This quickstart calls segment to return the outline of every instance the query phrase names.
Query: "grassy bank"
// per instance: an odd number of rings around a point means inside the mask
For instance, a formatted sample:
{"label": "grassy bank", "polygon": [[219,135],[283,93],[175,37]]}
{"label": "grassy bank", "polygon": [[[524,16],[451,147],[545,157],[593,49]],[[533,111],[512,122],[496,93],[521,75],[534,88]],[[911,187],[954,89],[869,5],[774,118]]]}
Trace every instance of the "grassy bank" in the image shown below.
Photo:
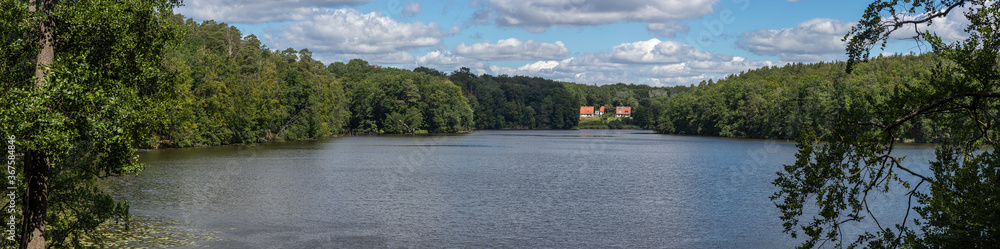
{"label": "grassy bank", "polygon": [[632,124],[634,121],[630,118],[604,117],[581,117],[577,128],[582,129],[643,129],[637,125]]}

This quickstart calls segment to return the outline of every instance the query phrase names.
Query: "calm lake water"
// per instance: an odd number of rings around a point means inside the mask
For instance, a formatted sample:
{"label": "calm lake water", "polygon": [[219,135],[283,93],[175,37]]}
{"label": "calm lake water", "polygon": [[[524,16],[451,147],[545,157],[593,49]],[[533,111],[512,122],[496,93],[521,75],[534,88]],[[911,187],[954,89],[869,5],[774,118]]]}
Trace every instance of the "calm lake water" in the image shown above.
{"label": "calm lake water", "polygon": [[[652,247],[675,248],[784,248],[799,244],[781,231],[779,213],[768,198],[776,189],[770,184],[781,165],[794,162],[795,146],[791,142],[664,135],[632,130],[544,130],[536,131],[482,131],[469,134],[434,136],[353,136],[314,141],[166,150],[139,153],[148,168],[139,175],[117,178],[104,184],[120,200],[130,200],[134,214],[172,219],[194,228],[217,232],[222,241],[202,241],[197,245],[218,248],[447,248],[490,247],[511,248]],[[887,204],[874,209],[877,214],[896,215],[905,210],[905,200],[886,196]],[[927,147],[901,148],[924,162],[934,153]]]}

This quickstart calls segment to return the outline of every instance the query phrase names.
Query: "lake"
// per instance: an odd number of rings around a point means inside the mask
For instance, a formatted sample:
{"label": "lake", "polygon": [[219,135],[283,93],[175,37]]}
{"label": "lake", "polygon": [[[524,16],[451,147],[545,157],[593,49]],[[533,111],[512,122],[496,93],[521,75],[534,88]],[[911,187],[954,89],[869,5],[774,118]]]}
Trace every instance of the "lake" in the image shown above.
{"label": "lake", "polygon": [[[793,163],[796,150],[793,142],[665,135],[635,130],[535,130],[531,131],[479,131],[468,134],[425,136],[354,136],[311,141],[149,151],[139,154],[148,167],[137,176],[119,177],[104,183],[117,199],[131,202],[133,214],[173,219],[189,227],[218,232],[219,241],[200,241],[197,245],[218,248],[448,248],[487,247],[513,248],[648,247],[679,248],[788,248],[800,243],[781,232],[780,214],[768,198],[776,189],[770,184],[783,164]],[[905,210],[905,201],[886,195],[887,203],[874,212],[894,216]],[[924,145],[899,149],[925,162],[934,152]]]}

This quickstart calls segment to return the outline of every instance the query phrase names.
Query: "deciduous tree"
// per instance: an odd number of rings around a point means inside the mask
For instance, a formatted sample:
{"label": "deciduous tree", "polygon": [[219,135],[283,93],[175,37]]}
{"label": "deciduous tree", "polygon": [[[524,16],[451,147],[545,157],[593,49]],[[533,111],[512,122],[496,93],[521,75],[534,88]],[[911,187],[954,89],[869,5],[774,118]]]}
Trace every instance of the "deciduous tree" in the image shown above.
{"label": "deciduous tree", "polygon": [[[14,135],[23,154],[24,198],[20,231],[22,248],[31,248],[79,246],[81,240],[94,236],[91,229],[112,218],[128,219],[128,203],[116,203],[106,194],[98,190],[94,182],[97,178],[142,170],[142,165],[137,162],[133,149],[145,144],[153,130],[163,126],[164,103],[160,100],[171,98],[169,72],[163,67],[163,54],[183,34],[166,20],[179,1],[4,1],[0,2],[3,32],[3,73],[0,122],[4,133]],[[36,73],[27,75],[26,69]]]}
{"label": "deciduous tree", "polygon": [[[1000,209],[996,204],[1000,199],[1000,146],[996,127],[1000,106],[998,55],[1000,51],[1000,10],[997,1],[925,0],[878,0],[870,5],[857,25],[846,35],[849,72],[865,65],[870,51],[875,46],[885,46],[892,36],[904,29],[919,30],[917,38],[930,44],[934,53],[946,59],[919,81],[902,82],[885,95],[867,95],[867,105],[840,110],[835,117],[837,121],[830,134],[817,136],[814,132],[805,132],[798,140],[799,151],[795,164],[787,165],[774,182],[781,189],[771,197],[782,213],[785,230],[795,237],[800,229],[806,240],[801,247],[812,247],[828,243],[843,245],[846,241],[839,241],[846,222],[873,221],[877,226],[850,240],[850,246],[881,247],[922,247],[991,248],[1000,244]],[[909,132],[905,127],[925,127],[919,120],[928,120],[945,131],[934,160],[926,164],[927,171],[903,165],[903,157],[894,153],[895,143]],[[904,220],[888,221],[872,215],[870,201],[883,193],[902,193],[916,212],[913,216],[908,208]],[[962,15],[968,19],[967,38],[949,41],[927,30],[943,18],[955,18]],[[816,209],[805,208],[815,203]]]}

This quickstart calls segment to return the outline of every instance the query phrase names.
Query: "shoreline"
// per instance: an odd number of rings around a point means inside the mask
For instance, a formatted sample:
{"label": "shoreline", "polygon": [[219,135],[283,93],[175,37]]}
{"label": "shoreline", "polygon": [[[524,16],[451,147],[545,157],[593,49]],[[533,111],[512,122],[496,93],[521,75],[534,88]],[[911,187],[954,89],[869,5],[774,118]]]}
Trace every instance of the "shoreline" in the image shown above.
{"label": "shoreline", "polygon": [[[261,144],[308,141],[320,140],[354,136],[450,136],[468,134],[481,131],[527,131],[536,130],[541,131],[564,130],[631,130],[635,131],[640,130],[645,130],[652,131],[652,134],[668,135],[694,137],[715,138],[745,140],[772,141],[794,143],[795,139],[765,138],[739,137],[731,137],[707,135],[678,134],[660,133],[650,129],[642,129],[628,128],[622,129],[600,128],[591,128],[558,129],[545,128],[537,129],[502,128],[500,129],[487,129],[469,130],[452,133],[435,133],[413,134],[358,134],[344,133],[321,138],[313,138],[294,140],[272,140],[256,143],[238,143],[215,145],[201,145],[185,147],[140,148],[135,150],[137,152],[146,152],[175,149],[198,148],[204,148],[230,146],[251,146]],[[905,145],[940,145],[940,143],[929,143],[913,142],[897,141],[898,144]]]}

